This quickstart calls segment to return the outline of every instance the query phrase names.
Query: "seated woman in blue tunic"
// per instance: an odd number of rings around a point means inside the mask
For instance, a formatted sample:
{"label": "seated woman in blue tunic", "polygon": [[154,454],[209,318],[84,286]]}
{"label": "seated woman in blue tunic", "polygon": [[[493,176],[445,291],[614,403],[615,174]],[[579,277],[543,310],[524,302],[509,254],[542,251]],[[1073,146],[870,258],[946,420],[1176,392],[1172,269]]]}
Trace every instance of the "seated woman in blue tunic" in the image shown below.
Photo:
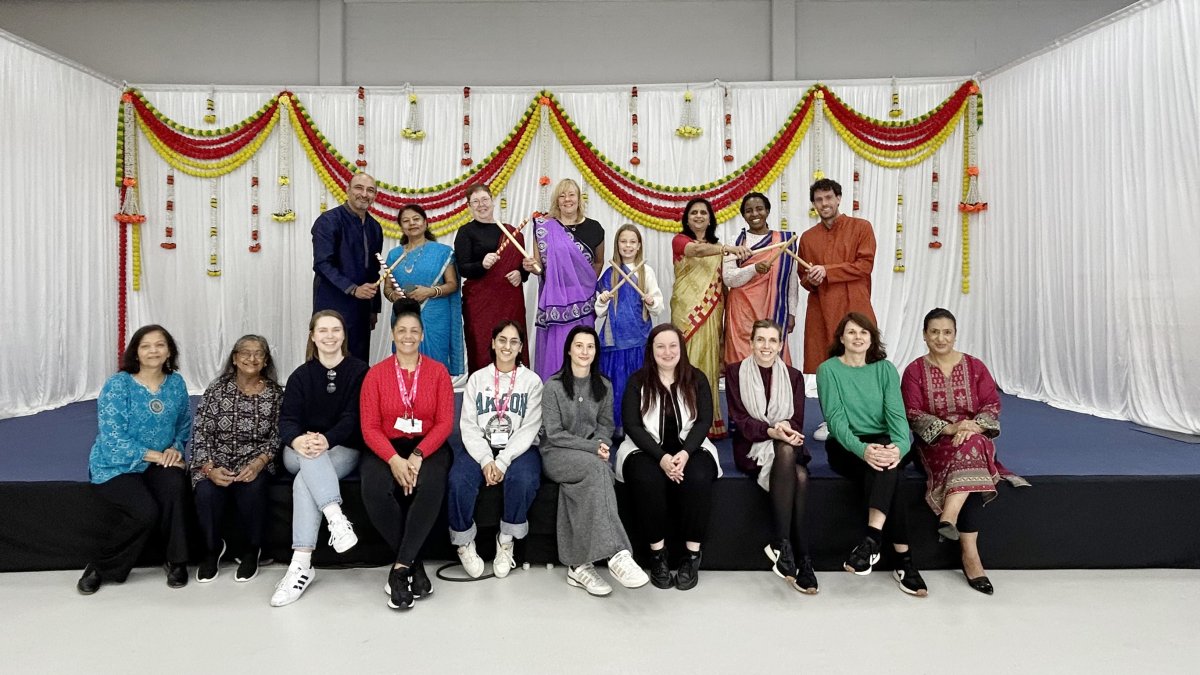
{"label": "seated woman in blue tunic", "polygon": [[165,543],[167,584],[174,589],[187,584],[186,498],[188,482],[182,450],[191,433],[192,419],[186,385],[178,372],[178,352],[172,336],[160,325],[148,325],[136,330],[122,356],[120,372],[107,379],[98,400],[98,434],[89,456],[89,475],[95,494],[112,507],[113,521],[107,524],[101,551],[85,569],[77,584],[78,591],[86,596],[96,592],[104,582],[124,582],[152,534],[157,531]]}

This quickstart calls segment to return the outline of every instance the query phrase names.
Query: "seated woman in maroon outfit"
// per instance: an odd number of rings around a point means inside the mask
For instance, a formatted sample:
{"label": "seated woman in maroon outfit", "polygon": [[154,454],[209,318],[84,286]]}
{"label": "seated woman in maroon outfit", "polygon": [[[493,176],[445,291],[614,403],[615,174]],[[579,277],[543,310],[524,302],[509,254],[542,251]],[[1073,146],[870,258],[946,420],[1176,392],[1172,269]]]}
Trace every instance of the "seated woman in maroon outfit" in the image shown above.
{"label": "seated woman in maroon outfit", "polygon": [[1003,479],[1015,486],[1029,486],[1028,482],[1007,470],[997,459],[993,439],[999,435],[1000,402],[996,385],[985,365],[978,359],[955,350],[956,319],[948,310],[937,308],[925,315],[923,334],[930,353],[913,361],[904,371],[901,387],[907,416],[916,438],[916,447],[927,474],[926,502],[940,520],[938,531],[941,538],[959,541],[964,575],[973,589],[989,595],[995,591],[984,571],[977,548],[980,513],[983,504],[997,496],[996,486]]}

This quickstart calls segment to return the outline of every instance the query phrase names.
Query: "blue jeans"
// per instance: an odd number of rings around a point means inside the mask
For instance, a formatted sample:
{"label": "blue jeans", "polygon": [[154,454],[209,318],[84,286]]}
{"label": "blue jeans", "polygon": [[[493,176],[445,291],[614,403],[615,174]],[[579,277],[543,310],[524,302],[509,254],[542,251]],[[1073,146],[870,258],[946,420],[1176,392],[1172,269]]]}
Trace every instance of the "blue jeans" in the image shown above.
{"label": "blue jeans", "polygon": [[333,503],[342,504],[339,481],[357,466],[360,454],[358,450],[339,445],[331,448],[315,458],[308,458],[289,447],[285,447],[283,458],[285,468],[296,477],[293,483],[293,512],[292,523],[293,549],[315,549],[322,516],[321,509]]}
{"label": "blue jeans", "polygon": [[[502,482],[504,502],[503,517],[500,524],[500,532],[518,538],[524,538],[528,533],[528,512],[540,486],[542,469],[540,455],[536,448],[530,448],[520,455],[510,464]],[[448,519],[450,528],[451,543],[456,546],[463,546],[475,540],[477,530],[474,520],[476,499],[485,482],[480,464],[464,450],[456,449],[454,462],[449,477]]]}

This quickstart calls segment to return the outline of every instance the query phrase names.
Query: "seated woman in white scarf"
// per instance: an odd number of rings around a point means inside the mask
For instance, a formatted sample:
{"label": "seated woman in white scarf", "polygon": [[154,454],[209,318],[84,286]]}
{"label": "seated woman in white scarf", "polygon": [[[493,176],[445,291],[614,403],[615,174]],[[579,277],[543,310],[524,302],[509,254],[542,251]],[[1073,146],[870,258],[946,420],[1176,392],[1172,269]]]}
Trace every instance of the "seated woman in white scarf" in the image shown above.
{"label": "seated woman in white scarf", "polygon": [[779,357],[782,347],[782,329],[772,320],[758,320],[751,327],[751,357],[725,367],[726,387],[735,461],[741,471],[757,478],[758,484],[769,493],[774,519],[774,538],[764,550],[773,563],[773,571],[797,590],[807,594],[817,594],[818,586],[810,558],[804,526],[804,517],[808,487],[807,466],[812,457],[803,445],[804,383],[802,373],[784,363]]}

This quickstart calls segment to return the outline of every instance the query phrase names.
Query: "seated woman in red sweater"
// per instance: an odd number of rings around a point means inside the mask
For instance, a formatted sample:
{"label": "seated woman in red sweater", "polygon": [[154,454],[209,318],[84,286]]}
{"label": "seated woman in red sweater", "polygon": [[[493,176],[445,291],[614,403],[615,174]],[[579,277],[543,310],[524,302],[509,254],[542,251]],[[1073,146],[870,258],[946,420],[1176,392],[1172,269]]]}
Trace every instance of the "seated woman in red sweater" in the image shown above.
{"label": "seated woman in red sweater", "polygon": [[418,352],[424,334],[418,303],[403,299],[394,306],[392,333],[397,352],[369,369],[361,388],[360,410],[363,439],[373,453],[364,453],[360,469],[363,501],[373,525],[397,553],[385,590],[390,595],[388,606],[394,609],[410,609],[415,599],[432,594],[432,584],[417,557],[442,507],[453,454],[447,443],[454,420],[454,399],[450,377],[444,365]]}

